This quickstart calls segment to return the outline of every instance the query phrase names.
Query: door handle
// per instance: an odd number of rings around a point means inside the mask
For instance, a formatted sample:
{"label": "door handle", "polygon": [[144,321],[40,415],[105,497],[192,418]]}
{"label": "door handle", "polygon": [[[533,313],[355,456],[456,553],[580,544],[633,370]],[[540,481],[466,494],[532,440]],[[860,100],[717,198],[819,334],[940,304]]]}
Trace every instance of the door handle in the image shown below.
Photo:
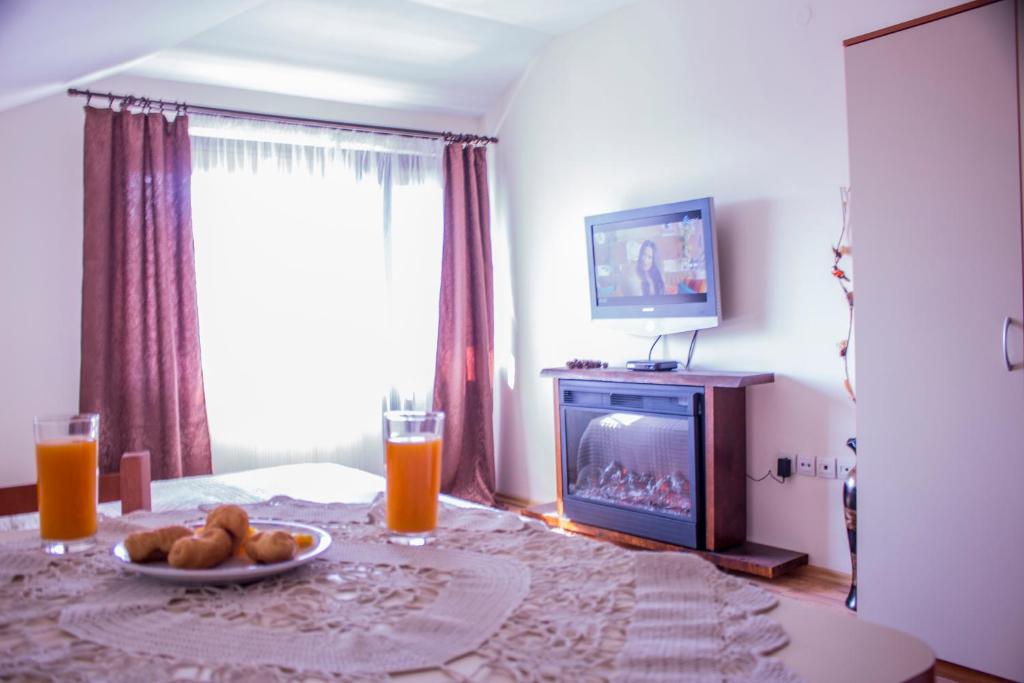
{"label": "door handle", "polygon": [[1008,338],[1009,328],[1012,322],[1012,318],[1008,316],[1003,320],[1002,333],[1002,344],[1003,358],[1006,369],[1008,372],[1012,372],[1014,368],[1010,358],[1008,343]]}

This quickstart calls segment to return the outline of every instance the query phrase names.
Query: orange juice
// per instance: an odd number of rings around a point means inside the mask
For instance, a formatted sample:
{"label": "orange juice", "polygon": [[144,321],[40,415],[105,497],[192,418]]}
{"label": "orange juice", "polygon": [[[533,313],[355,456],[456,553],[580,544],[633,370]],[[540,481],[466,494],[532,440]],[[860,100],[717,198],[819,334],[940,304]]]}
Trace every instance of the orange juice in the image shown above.
{"label": "orange juice", "polygon": [[386,444],[386,515],[388,528],[399,533],[413,533],[433,530],[437,523],[437,504],[440,487],[441,457],[442,439],[419,435],[392,437]]}
{"label": "orange juice", "polygon": [[42,441],[36,444],[37,482],[41,538],[48,540],[74,540],[86,538],[95,534],[97,529],[97,441],[70,438]]}

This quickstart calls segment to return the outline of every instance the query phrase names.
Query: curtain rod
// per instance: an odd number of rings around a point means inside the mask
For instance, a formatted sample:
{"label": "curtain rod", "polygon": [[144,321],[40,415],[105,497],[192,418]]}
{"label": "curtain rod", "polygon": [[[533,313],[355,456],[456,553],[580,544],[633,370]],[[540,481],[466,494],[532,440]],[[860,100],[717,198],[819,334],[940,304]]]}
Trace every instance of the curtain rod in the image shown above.
{"label": "curtain rod", "polygon": [[189,113],[207,114],[224,117],[279,122],[363,132],[379,133],[407,137],[433,139],[442,139],[447,142],[480,144],[497,143],[499,138],[472,134],[432,131],[395,127],[370,125],[246,111],[204,106],[135,96],[96,92],[72,88],[67,91],[68,96],[85,96],[87,107],[91,99],[95,97],[109,100],[111,108],[117,101],[123,106],[157,107],[160,112],[165,110]]}

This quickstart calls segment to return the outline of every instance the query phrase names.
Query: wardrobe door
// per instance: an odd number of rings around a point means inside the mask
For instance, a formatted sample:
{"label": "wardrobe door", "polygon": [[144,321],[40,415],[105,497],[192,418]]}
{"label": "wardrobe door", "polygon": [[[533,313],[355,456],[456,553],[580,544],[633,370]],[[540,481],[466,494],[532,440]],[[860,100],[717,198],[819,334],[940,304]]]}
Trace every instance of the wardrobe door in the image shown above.
{"label": "wardrobe door", "polygon": [[[1022,252],[1016,21],[1014,0],[1004,0],[846,47],[846,60],[852,200],[851,217],[856,289],[856,361],[857,381],[859,616],[915,634],[930,644],[940,658],[1017,680],[1024,679],[1024,347],[1022,340]],[[1003,328],[1006,317],[1012,318],[1006,342],[1013,369],[1004,361]]]}

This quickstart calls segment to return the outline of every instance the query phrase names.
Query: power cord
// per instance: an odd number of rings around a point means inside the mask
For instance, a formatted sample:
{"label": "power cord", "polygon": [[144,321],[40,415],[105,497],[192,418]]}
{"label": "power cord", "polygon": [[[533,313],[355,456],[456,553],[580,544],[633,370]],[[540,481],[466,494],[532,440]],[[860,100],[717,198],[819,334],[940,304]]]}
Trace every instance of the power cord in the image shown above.
{"label": "power cord", "polygon": [[778,483],[783,484],[785,480],[774,475],[770,469],[766,474],[759,478],[752,477],[751,475],[747,474],[746,477],[752,481],[756,482],[760,482],[770,477]]}
{"label": "power cord", "polygon": [[684,366],[684,370],[689,370],[694,353],[695,349],[696,342],[699,331],[699,328],[693,331],[691,338],[688,352],[686,362]]}
{"label": "power cord", "polygon": [[651,361],[652,355],[653,350],[657,344],[661,339],[663,335],[658,335],[655,339],[651,346],[649,350],[648,357],[647,361]]}
{"label": "power cord", "polygon": [[[689,370],[695,350],[696,343],[699,330],[694,330],[692,334],[685,364],[683,366],[684,370]],[[651,362],[653,350],[657,344],[662,338],[663,335],[657,335],[649,349],[647,360]]]}

